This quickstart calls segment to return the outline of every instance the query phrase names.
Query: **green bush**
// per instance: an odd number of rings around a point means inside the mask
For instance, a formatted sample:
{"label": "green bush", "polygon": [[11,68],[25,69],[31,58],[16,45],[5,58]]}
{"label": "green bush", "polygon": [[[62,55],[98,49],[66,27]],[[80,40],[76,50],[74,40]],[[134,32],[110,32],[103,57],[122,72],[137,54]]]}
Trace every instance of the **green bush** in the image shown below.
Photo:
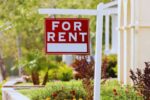
{"label": "green bush", "polygon": [[48,79],[51,80],[58,80],[58,69],[51,69],[53,70],[49,70],[49,72]]}
{"label": "green bush", "polygon": [[73,79],[73,72],[72,68],[63,63],[61,63],[57,64],[58,68],[57,69],[53,69],[49,71],[49,80],[55,80],[68,81],[72,79]]}
{"label": "green bush", "polygon": [[[78,80],[80,81],[59,82],[49,82],[45,88],[38,89],[34,89],[18,90],[18,91],[27,96],[31,99],[29,100],[45,100],[47,99],[45,98],[50,98],[46,100],[61,100],[67,99],[68,100],[72,100],[73,97],[79,100],[79,98],[82,98],[82,100],[87,100],[85,99],[87,95],[83,87],[82,82],[82,81]],[[106,84],[102,84],[101,87],[101,96],[102,100],[143,100],[143,97],[136,91],[135,91],[133,87],[129,86],[123,86],[116,81],[118,80],[109,80],[104,83]]]}
{"label": "green bush", "polygon": [[48,83],[46,87],[44,88],[39,89],[21,90],[17,90],[30,98],[30,100],[46,100],[46,98],[50,98],[50,100],[65,100],[63,99],[71,100],[74,96],[77,99],[81,98],[85,99],[83,98],[87,95],[86,94],[83,88],[82,83],[81,81],[72,81],[68,82],[52,82]]}
{"label": "green bush", "polygon": [[2,84],[0,84],[0,100],[2,100],[2,90],[1,87],[2,89]]}
{"label": "green bush", "polygon": [[2,100],[2,86],[5,84],[6,80],[4,82],[3,80],[0,84],[0,100]]}
{"label": "green bush", "polygon": [[102,84],[101,88],[101,92],[102,100],[144,100],[142,96],[136,91],[135,91],[133,87],[129,86],[124,86],[126,85],[119,84],[117,80],[109,80],[104,84]]}
{"label": "green bush", "polygon": [[110,55],[103,57],[103,64],[105,60],[107,64],[107,65],[106,68],[107,66],[106,71],[107,77],[112,77],[113,78],[117,77],[117,55]]}
{"label": "green bush", "polygon": [[71,67],[70,67],[65,64],[61,64],[61,65],[58,70],[59,71],[58,76],[58,78],[62,81],[68,81],[72,79],[73,77],[73,71]]}

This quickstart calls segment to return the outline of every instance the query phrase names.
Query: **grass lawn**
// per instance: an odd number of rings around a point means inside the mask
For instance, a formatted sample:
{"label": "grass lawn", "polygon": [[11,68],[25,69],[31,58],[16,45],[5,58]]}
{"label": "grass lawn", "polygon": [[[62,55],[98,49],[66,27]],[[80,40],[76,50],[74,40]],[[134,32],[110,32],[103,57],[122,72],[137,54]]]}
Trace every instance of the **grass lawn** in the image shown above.
{"label": "grass lawn", "polygon": [[2,91],[0,86],[0,100],[2,100]]}
{"label": "grass lawn", "polygon": [[[69,82],[49,82],[46,86],[45,88],[38,89],[34,89],[18,90],[18,91],[27,96],[32,100],[54,100],[54,97],[56,97],[55,100],[64,100],[66,98],[67,100],[71,100],[67,98],[71,98],[73,97],[72,92],[74,93],[74,98],[76,98],[78,100],[82,98],[82,100],[85,100],[86,94],[82,86],[82,82],[80,81],[71,81]],[[138,94],[132,87],[128,86],[122,86],[116,81],[118,80],[109,80],[105,82],[107,83],[102,84],[101,87],[101,94],[102,100],[143,100],[142,97],[143,96],[138,95]],[[52,99],[49,99],[50,98]]]}
{"label": "grass lawn", "polygon": [[4,82],[0,83],[0,100],[2,100],[2,86]]}

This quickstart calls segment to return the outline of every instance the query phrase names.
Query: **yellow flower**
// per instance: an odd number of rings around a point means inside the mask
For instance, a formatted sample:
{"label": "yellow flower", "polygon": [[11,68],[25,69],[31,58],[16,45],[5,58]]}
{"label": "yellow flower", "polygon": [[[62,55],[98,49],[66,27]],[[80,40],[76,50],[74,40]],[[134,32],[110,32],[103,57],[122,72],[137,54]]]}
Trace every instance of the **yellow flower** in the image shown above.
{"label": "yellow flower", "polygon": [[46,100],[51,100],[50,97],[47,97]]}
{"label": "yellow flower", "polygon": [[75,96],[74,95],[72,100],[76,100]]}

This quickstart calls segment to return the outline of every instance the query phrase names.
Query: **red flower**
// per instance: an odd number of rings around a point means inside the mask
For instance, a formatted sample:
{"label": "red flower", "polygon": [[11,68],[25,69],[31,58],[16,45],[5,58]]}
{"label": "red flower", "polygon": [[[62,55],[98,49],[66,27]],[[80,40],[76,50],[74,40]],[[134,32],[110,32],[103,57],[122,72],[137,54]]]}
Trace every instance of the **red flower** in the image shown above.
{"label": "red flower", "polygon": [[57,93],[53,93],[52,95],[54,98],[57,97]]}
{"label": "red flower", "polygon": [[113,92],[115,96],[118,95],[117,90],[115,89],[113,89]]}
{"label": "red flower", "polygon": [[76,95],[75,91],[73,90],[69,92],[71,93],[69,94]]}
{"label": "red flower", "polygon": [[116,96],[119,94],[116,92],[113,94]]}
{"label": "red flower", "polygon": [[113,89],[114,94],[116,92],[118,91],[115,89]]}

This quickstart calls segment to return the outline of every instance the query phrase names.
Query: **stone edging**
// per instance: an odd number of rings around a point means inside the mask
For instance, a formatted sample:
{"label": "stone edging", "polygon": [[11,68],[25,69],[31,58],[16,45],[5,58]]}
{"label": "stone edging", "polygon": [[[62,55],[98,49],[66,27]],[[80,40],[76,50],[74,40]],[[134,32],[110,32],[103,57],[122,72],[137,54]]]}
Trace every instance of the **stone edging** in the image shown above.
{"label": "stone edging", "polygon": [[[9,81],[5,84],[4,85],[2,89],[2,100],[31,100],[29,98],[18,92],[12,87],[6,87],[8,86],[12,86],[16,84],[18,82],[20,82],[20,78],[18,79],[16,79]],[[21,79],[21,81],[22,81],[22,80]]]}
{"label": "stone edging", "polygon": [[15,89],[11,88],[2,88],[2,100],[31,100],[29,98],[16,91]]}

